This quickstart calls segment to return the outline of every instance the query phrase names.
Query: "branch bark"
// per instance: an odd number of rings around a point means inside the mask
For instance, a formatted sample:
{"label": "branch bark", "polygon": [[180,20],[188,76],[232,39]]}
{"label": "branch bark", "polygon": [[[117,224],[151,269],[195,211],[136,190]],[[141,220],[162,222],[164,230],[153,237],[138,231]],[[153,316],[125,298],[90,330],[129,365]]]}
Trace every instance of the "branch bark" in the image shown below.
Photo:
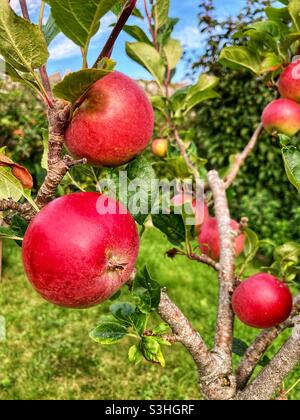
{"label": "branch bark", "polygon": [[26,0],[19,0],[20,5],[22,13],[22,14],[24,18],[25,19],[29,21],[30,19],[30,17],[28,11]]}
{"label": "branch bark", "polygon": [[68,122],[71,104],[62,101],[56,101],[53,108],[48,108],[49,134],[49,143],[48,166],[48,172],[44,182],[39,191],[36,198],[36,203],[39,208],[43,208],[46,204],[54,198],[57,188],[68,171],[74,165],[86,163],[86,159],[75,160],[68,156],[62,157],[62,153],[64,138],[64,133]]}
{"label": "branch bark", "polygon": [[231,169],[229,174],[226,177],[224,183],[225,181],[225,188],[227,189],[232,185],[238,174],[242,166],[245,162],[247,158],[251,153],[255,147],[261,134],[263,130],[263,125],[259,124],[253,135],[243,151],[243,152],[238,155]]}
{"label": "branch bark", "polygon": [[262,331],[261,333],[249,348],[243,357],[238,367],[237,372],[237,386],[239,390],[243,390],[246,386],[254,371],[257,365],[266,352],[279,335],[287,329],[293,327],[295,318],[300,312],[300,295],[294,299],[294,305],[292,313],[288,320],[282,324],[276,327]]}
{"label": "branch bark", "polygon": [[232,374],[232,348],[234,321],[234,315],[231,304],[231,298],[235,284],[234,264],[235,260],[234,247],[233,241],[234,237],[231,228],[231,219],[226,194],[225,185],[215,170],[208,173],[208,182],[213,194],[214,200],[215,212],[218,223],[220,242],[220,258],[219,281],[219,297],[217,323],[214,352],[223,360],[223,374],[227,377],[233,394],[235,393],[235,378]]}
{"label": "branch bark", "polygon": [[21,215],[24,219],[29,220],[31,219],[31,215],[32,209],[31,205],[28,203],[22,204],[13,200],[11,197],[10,199],[6,200],[4,200],[6,199],[0,200],[0,212],[5,211],[11,210]]}
{"label": "branch bark", "polygon": [[291,336],[272,360],[257,377],[245,390],[237,394],[236,400],[270,400],[272,398],[286,376],[293,370],[300,360],[300,320],[298,319],[294,328]]}

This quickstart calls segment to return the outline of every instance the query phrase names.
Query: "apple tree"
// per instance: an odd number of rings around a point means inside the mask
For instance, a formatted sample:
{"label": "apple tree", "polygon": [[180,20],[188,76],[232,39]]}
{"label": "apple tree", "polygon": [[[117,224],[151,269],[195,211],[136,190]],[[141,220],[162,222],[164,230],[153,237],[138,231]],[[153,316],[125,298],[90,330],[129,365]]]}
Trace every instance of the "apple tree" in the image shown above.
{"label": "apple tree", "polygon": [[[128,351],[129,362],[137,363],[143,360],[165,366],[163,347],[180,342],[191,355],[199,373],[199,387],[203,398],[214,400],[247,400],[272,399],[286,376],[300,361],[300,295],[293,299],[287,283],[295,280],[299,272],[300,244],[287,243],[274,250],[274,264],[246,280],[245,271],[264,243],[248,226],[247,216],[238,221],[231,219],[227,196],[248,156],[253,152],[264,128],[277,137],[288,179],[300,191],[300,153],[292,138],[300,129],[300,62],[297,58],[300,39],[300,0],[282,1],[283,7],[266,7],[263,20],[250,24],[233,36],[242,40],[238,45],[226,45],[220,56],[220,62],[229,68],[252,72],[258,83],[266,83],[275,92],[273,101],[263,112],[262,120],[243,150],[232,162],[226,173],[205,170],[206,161],[199,156],[187,121],[196,106],[205,106],[205,100],[218,98],[218,78],[210,74],[201,74],[197,82],[174,91],[172,82],[184,50],[172,34],[179,20],[169,16],[169,0],[145,0],[141,10],[136,8],[136,0],[42,1],[38,22],[31,22],[26,0],[19,0],[23,16],[18,16],[11,8],[8,0],[0,0],[0,43],[1,65],[6,75],[34,90],[45,106],[49,129],[42,140],[45,149],[40,164],[48,173],[33,195],[34,180],[28,170],[0,150],[0,206],[5,223],[0,229],[1,237],[22,242],[24,267],[28,278],[39,294],[51,303],[73,308],[90,307],[110,298],[114,300],[109,313],[90,333],[90,338],[103,345],[117,344],[127,335],[135,341]],[[169,258],[183,257],[207,265],[217,273],[219,288],[218,309],[214,345],[211,349],[170,297],[167,290],[152,276],[147,267],[135,268],[139,249],[146,223],[151,222],[170,241]],[[73,41],[82,52],[82,69],[67,75],[56,85],[51,85],[46,69],[49,45],[60,32]],[[112,59],[113,48],[122,30],[133,39],[125,45],[128,56],[150,73],[155,83],[155,92],[150,101],[136,82],[115,70],[116,64]],[[115,23],[95,62],[90,63],[89,47],[106,13],[115,13]],[[75,166],[78,172],[95,179],[93,191],[86,192],[78,179],[71,177],[71,181],[80,192],[56,198],[58,188]],[[245,324],[262,330],[250,347],[234,337],[234,320],[236,314]],[[152,187],[162,167],[175,182],[167,211],[164,206],[166,190]],[[291,334],[274,358],[266,361],[263,357],[276,338],[289,328]],[[156,138],[151,147],[157,158],[150,159],[147,151],[154,129],[154,109]],[[131,298],[129,302],[119,301],[121,287],[127,285]],[[238,368],[233,369],[233,352],[242,356]],[[252,379],[256,366],[262,363],[265,367]],[[45,7],[50,8],[49,20],[44,24]],[[114,198],[108,197],[111,185],[116,186]],[[154,325],[155,313],[159,314],[163,322]],[[132,14],[140,24],[130,23]],[[183,181],[188,181],[191,188],[187,190]],[[139,189],[138,201],[133,186]]]}

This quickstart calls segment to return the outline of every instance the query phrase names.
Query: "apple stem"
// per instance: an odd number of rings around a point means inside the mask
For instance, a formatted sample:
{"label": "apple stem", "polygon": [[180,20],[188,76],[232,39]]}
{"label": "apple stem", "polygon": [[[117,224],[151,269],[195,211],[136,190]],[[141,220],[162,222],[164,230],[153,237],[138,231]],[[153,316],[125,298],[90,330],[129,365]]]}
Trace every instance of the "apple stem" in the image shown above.
{"label": "apple stem", "polygon": [[110,58],[112,54],[115,43],[119,36],[122,30],[132,13],[136,5],[137,0],[129,0],[124,7],[122,12],[106,43],[94,64],[92,68],[97,68],[98,63],[105,57]]}

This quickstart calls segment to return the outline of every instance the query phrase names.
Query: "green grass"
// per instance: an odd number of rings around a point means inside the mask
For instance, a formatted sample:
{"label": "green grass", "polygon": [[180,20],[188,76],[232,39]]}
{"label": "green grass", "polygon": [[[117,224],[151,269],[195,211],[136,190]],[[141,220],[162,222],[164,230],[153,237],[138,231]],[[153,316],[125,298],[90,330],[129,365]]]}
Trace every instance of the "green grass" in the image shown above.
{"label": "green grass", "polygon": [[[0,399],[176,399],[196,399],[200,398],[197,386],[197,375],[191,358],[182,346],[178,344],[164,350],[167,362],[166,369],[144,362],[136,366],[130,365],[127,359],[127,352],[131,342],[130,339],[113,346],[100,346],[89,339],[88,332],[96,325],[100,315],[107,312],[109,303],[93,309],[81,311],[66,310],[55,307],[45,302],[34,292],[24,276],[21,263],[20,250],[17,246],[6,242],[5,247],[3,280],[0,286],[0,315],[5,317],[7,325],[7,340],[0,343]],[[165,251],[171,248],[156,229],[148,229],[143,240],[139,261],[140,266],[146,263],[153,277],[168,289],[170,295],[208,342],[212,344],[215,319],[217,295],[217,285],[216,276],[212,269],[195,262],[190,262],[181,257],[171,260],[164,256]],[[248,342],[258,333],[238,323],[236,336]],[[287,386],[291,386],[300,376],[300,368],[287,379]],[[291,399],[300,399],[300,386],[290,394]],[[269,353],[273,355],[280,343],[276,343]],[[126,299],[126,291],[121,298]]]}

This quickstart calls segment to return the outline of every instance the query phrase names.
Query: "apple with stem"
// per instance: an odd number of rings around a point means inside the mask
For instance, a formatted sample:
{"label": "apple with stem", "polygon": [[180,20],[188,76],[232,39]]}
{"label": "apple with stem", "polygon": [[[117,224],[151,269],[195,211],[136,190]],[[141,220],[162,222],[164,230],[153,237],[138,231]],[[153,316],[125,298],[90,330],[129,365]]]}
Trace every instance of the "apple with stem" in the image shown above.
{"label": "apple with stem", "polygon": [[273,101],[267,106],[263,112],[262,117],[262,122],[265,129],[269,132],[273,134],[274,133],[284,134],[291,137],[295,135],[299,132],[300,128],[300,105],[297,103],[289,99],[279,99]]}

